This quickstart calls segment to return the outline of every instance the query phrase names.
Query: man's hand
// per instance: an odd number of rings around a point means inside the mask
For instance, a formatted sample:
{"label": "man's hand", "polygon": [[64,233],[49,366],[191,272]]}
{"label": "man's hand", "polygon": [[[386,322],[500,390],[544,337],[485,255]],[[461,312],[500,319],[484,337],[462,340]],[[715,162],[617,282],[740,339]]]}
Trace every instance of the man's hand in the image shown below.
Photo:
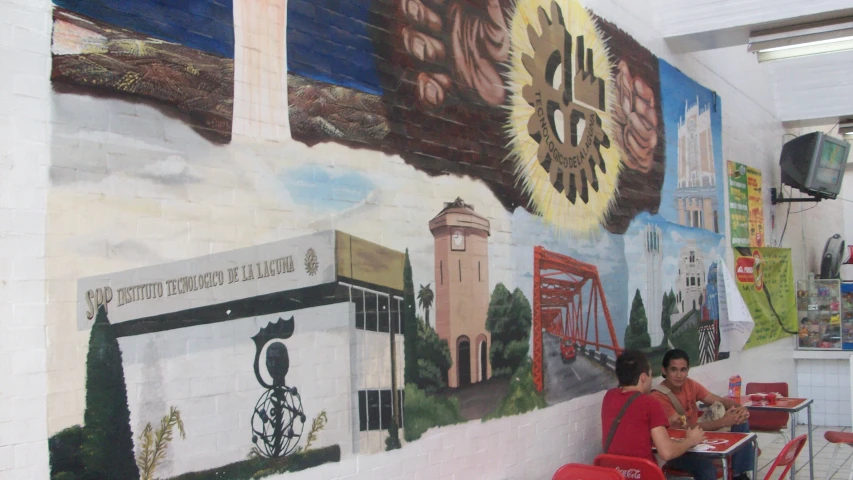
{"label": "man's hand", "polygon": [[622,131],[617,137],[626,155],[624,162],[630,168],[645,173],[652,169],[654,157],[654,151],[658,143],[657,128],[658,122],[653,91],[644,80],[631,74],[628,65],[624,60],[620,60],[617,67],[619,71],[616,78],[616,92],[617,100],[614,106],[614,119],[619,125]]}
{"label": "man's hand", "polygon": [[723,418],[725,425],[730,427],[736,425],[743,423],[748,419],[749,415],[748,411],[743,407],[733,407],[727,411]]}
{"label": "man's hand", "polygon": [[676,413],[669,417],[669,423],[672,428],[687,428],[686,417],[677,413]]}
{"label": "man's hand", "polygon": [[699,426],[695,426],[688,429],[685,436],[685,441],[689,444],[691,448],[703,442],[705,438],[705,433]]}
{"label": "man's hand", "polygon": [[404,47],[408,54],[420,61],[422,70],[417,79],[419,100],[424,104],[434,107],[442,105],[450,92],[454,91],[490,105],[502,105],[506,96],[505,87],[497,66],[509,58],[509,32],[499,0],[397,0],[400,12],[408,24],[401,32]]}
{"label": "man's hand", "polygon": [[749,412],[747,408],[740,406],[736,406],[728,411],[735,411],[737,418],[737,424],[741,424],[747,421],[749,417]]}

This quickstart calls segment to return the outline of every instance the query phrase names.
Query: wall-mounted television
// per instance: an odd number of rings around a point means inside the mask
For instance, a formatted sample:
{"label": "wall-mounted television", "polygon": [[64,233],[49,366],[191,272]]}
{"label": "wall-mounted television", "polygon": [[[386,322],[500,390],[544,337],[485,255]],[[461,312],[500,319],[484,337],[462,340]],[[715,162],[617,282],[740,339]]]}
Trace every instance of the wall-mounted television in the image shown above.
{"label": "wall-mounted television", "polygon": [[840,190],[851,144],[843,140],[831,137],[821,132],[813,132],[796,138],[787,142],[783,147],[780,160],[782,182],[807,194],[819,199],[835,199]]}

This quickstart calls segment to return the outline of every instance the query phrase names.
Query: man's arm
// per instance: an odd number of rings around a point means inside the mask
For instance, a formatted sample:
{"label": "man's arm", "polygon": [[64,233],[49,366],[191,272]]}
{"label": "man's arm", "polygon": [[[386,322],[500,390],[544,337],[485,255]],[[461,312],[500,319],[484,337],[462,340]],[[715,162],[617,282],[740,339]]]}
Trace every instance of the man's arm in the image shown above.
{"label": "man's arm", "polygon": [[704,404],[711,405],[716,402],[723,404],[726,409],[726,413],[722,418],[707,422],[698,423],[698,426],[707,431],[714,431],[726,427],[730,427],[745,422],[749,416],[748,411],[732,399],[721,397],[709,392],[707,392],[704,398],[701,399]]}
{"label": "man's arm", "polygon": [[715,431],[725,427],[730,427],[738,424],[737,420],[737,416],[733,414],[734,413],[730,410],[721,418],[716,420],[703,422],[698,422],[697,426],[707,431]]}
{"label": "man's arm", "polygon": [[684,454],[691,448],[702,442],[704,438],[704,433],[701,429],[695,428],[688,429],[685,439],[681,441],[675,441],[671,439],[665,427],[659,426],[651,430],[652,441],[656,448],[658,454],[664,461],[668,461]]}
{"label": "man's arm", "polygon": [[710,405],[716,402],[722,403],[727,410],[732,409],[730,408],[740,407],[741,405],[732,399],[728,397],[721,397],[709,392],[702,400],[705,404]]}
{"label": "man's arm", "polygon": [[665,415],[669,421],[671,427],[676,428],[682,428],[685,426],[681,420],[681,416],[675,410],[671,402],[667,396],[657,391],[653,391],[649,394],[662,406]]}

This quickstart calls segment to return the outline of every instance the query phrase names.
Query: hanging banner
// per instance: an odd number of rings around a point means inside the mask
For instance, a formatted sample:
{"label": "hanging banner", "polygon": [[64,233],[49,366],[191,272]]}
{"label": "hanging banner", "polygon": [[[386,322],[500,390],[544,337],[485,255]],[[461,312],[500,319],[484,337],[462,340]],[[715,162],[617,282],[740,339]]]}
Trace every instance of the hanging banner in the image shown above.
{"label": "hanging banner", "polygon": [[790,249],[778,248],[757,248],[739,247],[734,249],[734,278],[738,289],[754,321],[755,326],[745,348],[766,344],[796,333],[797,318],[795,289]]}
{"label": "hanging banner", "polygon": [[732,161],[728,161],[727,165],[731,227],[731,238],[732,246],[737,247],[741,246],[758,247],[764,247],[764,220],[762,196],[762,176],[760,170]]}
{"label": "hanging banner", "polygon": [[723,261],[722,256],[718,260],[720,266],[717,270],[723,273],[717,276],[718,299],[719,305],[720,352],[742,351],[749,339],[754,328],[754,321],[734,279]]}
{"label": "hanging banner", "polygon": [[764,219],[762,195],[762,180],[760,170],[747,166],[748,203],[749,215],[749,247],[764,247]]}

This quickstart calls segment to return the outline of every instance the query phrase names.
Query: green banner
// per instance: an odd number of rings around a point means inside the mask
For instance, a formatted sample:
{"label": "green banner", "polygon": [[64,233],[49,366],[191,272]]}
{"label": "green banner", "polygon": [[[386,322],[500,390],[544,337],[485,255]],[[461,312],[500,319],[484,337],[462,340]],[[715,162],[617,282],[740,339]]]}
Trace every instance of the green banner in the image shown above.
{"label": "green banner", "polygon": [[730,235],[732,246],[749,246],[749,231],[748,192],[746,166],[736,162],[728,161],[727,164],[730,218]]}
{"label": "green banner", "polygon": [[745,349],[775,341],[796,332],[797,319],[796,296],[790,249],[778,248],[760,248],[738,247],[734,249],[734,274],[738,289],[756,323]]}
{"label": "green banner", "polygon": [[754,247],[764,247],[764,220],[762,194],[762,176],[760,170],[732,161],[727,161],[727,180],[729,192],[730,226],[730,239],[733,247],[747,246]]}

